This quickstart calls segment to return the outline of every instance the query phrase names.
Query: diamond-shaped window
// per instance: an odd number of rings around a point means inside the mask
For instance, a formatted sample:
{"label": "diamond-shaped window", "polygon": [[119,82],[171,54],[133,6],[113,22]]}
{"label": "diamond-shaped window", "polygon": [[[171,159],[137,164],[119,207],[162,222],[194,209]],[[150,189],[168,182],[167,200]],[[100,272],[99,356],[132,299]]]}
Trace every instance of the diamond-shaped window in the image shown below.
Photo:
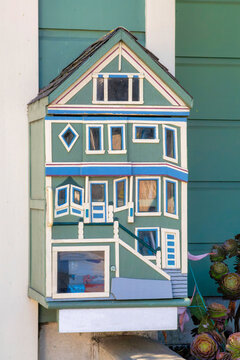
{"label": "diamond-shaped window", "polygon": [[79,136],[72,126],[69,124],[68,124],[59,135],[59,138],[68,152],[70,151],[75,143]]}

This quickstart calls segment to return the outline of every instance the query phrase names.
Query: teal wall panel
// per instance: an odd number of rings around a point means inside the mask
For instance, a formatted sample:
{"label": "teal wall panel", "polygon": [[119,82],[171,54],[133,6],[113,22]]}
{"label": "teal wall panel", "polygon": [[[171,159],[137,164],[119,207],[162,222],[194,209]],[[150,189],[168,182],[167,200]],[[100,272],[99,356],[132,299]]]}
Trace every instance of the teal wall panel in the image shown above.
{"label": "teal wall panel", "polygon": [[185,58],[176,58],[176,75],[181,84],[190,92],[194,99],[194,106],[190,114],[190,119],[240,119],[240,111],[238,94],[240,93],[240,59],[219,59]]}
{"label": "teal wall panel", "polygon": [[[240,127],[239,129],[240,114],[238,96],[240,89],[239,81],[240,75],[240,49],[239,38],[240,24],[239,20],[240,12],[240,0],[176,0],[176,76],[179,81],[194,97],[194,107],[191,111],[188,126],[188,153],[190,178],[188,200],[189,251],[195,254],[199,254],[210,251],[213,243],[220,243],[240,232],[239,217],[240,181],[240,173],[238,157]],[[208,274],[210,264],[209,257],[199,262],[191,262],[202,294],[210,296],[217,295],[217,287]],[[191,275],[189,275],[189,284],[190,296],[193,289],[193,283]]]}
{"label": "teal wall panel", "polygon": [[190,120],[188,124],[188,144],[190,150],[188,156],[190,173],[189,175],[190,181],[239,181],[240,177],[239,149],[240,147],[240,121],[232,121],[228,120],[220,121],[194,120]]}
{"label": "teal wall panel", "polygon": [[111,30],[119,26],[123,26],[132,31],[143,45],[145,41],[145,0],[124,0],[120,1],[116,0],[103,0],[99,1],[93,0],[86,1],[82,0],[73,0],[69,3],[63,0],[40,0],[39,5],[39,84],[40,88],[45,86],[60,73],[60,71],[77,57],[90,45]]}
{"label": "teal wall panel", "polygon": [[240,57],[240,45],[239,38],[240,24],[239,20],[240,16],[240,0],[176,0],[176,33],[177,37],[176,48],[176,52],[177,56],[216,57]]}
{"label": "teal wall panel", "polygon": [[141,31],[145,31],[145,0],[97,0],[99,1],[93,0],[71,0],[69,3],[64,0],[40,0],[39,13],[39,22],[40,28],[69,29],[86,29],[107,31],[119,26],[127,27],[130,30]]}

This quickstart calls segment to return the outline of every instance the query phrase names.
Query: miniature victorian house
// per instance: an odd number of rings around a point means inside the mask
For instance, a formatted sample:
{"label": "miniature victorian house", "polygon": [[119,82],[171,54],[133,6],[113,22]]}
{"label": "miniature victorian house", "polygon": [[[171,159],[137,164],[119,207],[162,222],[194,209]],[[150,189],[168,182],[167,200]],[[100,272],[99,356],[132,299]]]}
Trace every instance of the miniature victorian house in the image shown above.
{"label": "miniature victorian house", "polygon": [[[31,223],[30,240],[31,244],[29,296],[45,307],[59,310],[59,324],[63,331],[98,331],[174,329],[177,323],[177,306],[188,306],[187,290],[187,118],[192,102],[192,98],[151,52],[138,43],[136,38],[124,28],[117,28],[93,44],[68,66],[29,103],[30,143],[30,215]],[[113,325],[117,318],[120,325]]]}

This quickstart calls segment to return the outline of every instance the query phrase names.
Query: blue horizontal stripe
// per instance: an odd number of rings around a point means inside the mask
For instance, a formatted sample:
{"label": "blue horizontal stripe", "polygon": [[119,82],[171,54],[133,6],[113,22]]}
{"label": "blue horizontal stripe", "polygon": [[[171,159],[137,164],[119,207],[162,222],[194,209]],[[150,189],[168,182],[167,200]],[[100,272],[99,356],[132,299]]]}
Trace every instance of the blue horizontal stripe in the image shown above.
{"label": "blue horizontal stripe", "polygon": [[102,214],[93,214],[93,218],[103,218],[104,215]]}
{"label": "blue horizontal stripe", "polygon": [[93,206],[93,210],[103,210],[103,206]]}
{"label": "blue horizontal stripe", "polygon": [[53,166],[55,167],[46,166],[45,172],[46,176],[89,176],[93,175],[100,176],[100,175],[111,176],[123,175],[128,176],[135,175],[133,176],[142,175],[166,175],[174,178],[180,180],[187,182],[188,180],[188,174],[182,172],[176,169],[165,167],[123,167],[125,166],[111,167],[98,166],[92,167],[67,167]]}
{"label": "blue horizontal stripe", "polygon": [[72,208],[72,212],[74,213],[81,214],[81,211],[76,209]]}
{"label": "blue horizontal stripe", "polygon": [[[113,114],[111,115],[118,114],[123,114],[134,115],[138,114],[145,115],[156,115],[177,116],[187,116],[189,115],[189,111],[177,112],[179,113],[174,112],[152,111],[137,111],[109,110],[79,110],[81,109],[75,110],[53,110],[49,109],[47,114]],[[178,121],[186,121],[185,117],[184,119],[178,119]]]}
{"label": "blue horizontal stripe", "polygon": [[64,210],[60,210],[56,211],[56,213],[57,215],[65,213],[69,210],[65,209]]}
{"label": "blue horizontal stripe", "polygon": [[113,74],[109,75],[109,78],[128,78],[128,75],[118,74]]}
{"label": "blue horizontal stripe", "polygon": [[[104,118],[100,116],[72,116],[70,119],[69,116],[65,116],[57,115],[59,116],[46,115],[44,120],[57,121],[68,121],[80,120],[89,122],[90,121],[94,121],[99,120],[107,123],[112,120],[117,120],[121,121],[134,120],[146,122],[148,121],[151,122],[153,121],[153,117],[141,117],[135,116],[131,117],[123,116],[118,116],[114,117]],[[176,116],[176,112],[174,117],[169,118],[167,117],[160,117],[158,116],[154,117],[154,121],[172,122],[178,122],[178,121],[182,122],[182,121],[186,122],[188,118],[180,118]]]}
{"label": "blue horizontal stripe", "polygon": [[175,238],[175,236],[171,234],[167,234],[167,239],[171,239],[171,240]]}

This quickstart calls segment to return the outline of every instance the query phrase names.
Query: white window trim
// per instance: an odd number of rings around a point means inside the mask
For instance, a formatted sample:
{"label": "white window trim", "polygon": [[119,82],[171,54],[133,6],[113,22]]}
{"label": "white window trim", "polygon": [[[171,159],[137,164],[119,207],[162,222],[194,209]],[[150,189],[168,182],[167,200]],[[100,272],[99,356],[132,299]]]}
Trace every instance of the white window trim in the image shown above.
{"label": "white window trim", "polygon": [[[105,153],[104,146],[104,135],[103,137],[104,125],[102,124],[93,125],[91,124],[87,124],[86,127],[86,148],[85,153],[88,154],[103,154]],[[89,128],[100,128],[100,139],[101,149],[99,150],[90,150],[90,145],[89,132]]]}
{"label": "white window trim", "polygon": [[[150,123],[146,125],[144,124],[138,123],[140,124],[133,124],[132,129],[132,142],[135,143],[159,143],[160,140],[159,139],[158,124],[154,124]],[[135,135],[136,133],[136,127],[140,127],[153,128],[151,127],[155,128],[156,139],[137,139]]]}
{"label": "white window trim", "polygon": [[[126,177],[122,177],[124,178],[119,178],[114,180],[113,183],[113,198],[114,212],[118,212],[124,210],[128,208],[128,178]],[[126,187],[125,191],[126,190],[125,194],[126,204],[124,206],[118,207],[117,206],[117,202],[116,195],[117,197],[116,187],[116,183],[120,181],[125,181]]]}
{"label": "white window trim", "polygon": [[[171,178],[164,177],[163,179],[164,185],[164,205],[164,216],[171,217],[169,218],[177,219],[179,218],[178,203],[178,181]],[[166,203],[167,199],[167,182],[170,182],[175,184],[176,193],[175,194],[175,198],[176,214],[172,214],[167,212],[167,207]]]}
{"label": "white window trim", "polygon": [[[177,132],[177,128],[173,128],[173,127],[167,125],[163,125],[162,127],[163,131],[163,158],[168,161],[176,163],[178,163],[178,145]],[[174,133],[174,137],[175,155],[176,155],[175,158],[169,157],[166,154],[166,129],[172,130]]]}
{"label": "white window trim", "polygon": [[[138,250],[138,241],[139,240],[135,239],[135,249],[139,254],[143,256],[149,260],[156,260],[156,263],[159,267],[160,263],[161,253],[159,250],[156,255],[142,255]],[[141,230],[149,231],[153,230],[157,232],[157,247],[161,246],[160,245],[160,231],[159,227],[154,227],[148,226],[150,227],[139,227],[135,228],[135,235],[138,236],[138,231]]]}
{"label": "white window trim", "polygon": [[[61,187],[56,187],[55,192],[55,215],[54,213],[55,218],[67,215],[69,214],[69,183],[68,185],[60,186]],[[67,197],[67,202],[62,205],[58,205],[58,194],[62,189],[66,189]],[[58,211],[64,210],[67,209],[67,211],[62,214],[57,214]]]}
{"label": "white window trim", "polygon": [[[63,298],[90,298],[109,297],[109,281],[110,277],[109,270],[109,256],[110,252],[109,250],[109,246],[70,246],[66,247],[65,245],[61,247],[53,247],[52,251],[53,259],[53,277],[52,292],[52,296],[54,299]],[[93,293],[57,293],[57,272],[58,268],[57,259],[58,252],[74,252],[85,251],[104,251],[104,292],[102,293],[97,292]]]}
{"label": "white window trim", "polygon": [[[125,135],[125,124],[109,124],[108,127],[108,148],[109,146],[108,153],[111,154],[126,154],[127,152],[126,148]],[[112,142],[111,129],[115,127],[116,128],[122,127],[122,137],[123,149],[119,150],[114,150],[110,147],[112,147]]]}
{"label": "white window trim", "polygon": [[[135,178],[135,205],[136,203],[135,210],[135,215],[138,216],[160,216],[161,214],[161,177],[159,176],[139,176]],[[138,184],[139,180],[157,180],[158,182],[158,205],[159,211],[157,212],[138,212]]]}
{"label": "white window trim", "polygon": [[[180,247],[179,234],[179,230],[163,228],[161,228],[161,243],[162,263],[162,268],[165,269],[179,269],[180,267]],[[166,245],[167,239],[167,235],[169,234],[173,234],[175,237],[175,239],[169,241],[174,241],[175,243],[175,256],[176,266],[168,265],[167,262],[167,243]]]}
{"label": "white window trim", "polygon": [[[144,75],[140,73],[96,73],[92,75],[93,83],[93,99],[92,103],[95,104],[142,104],[144,103],[143,98],[143,81]],[[108,96],[108,90],[107,81],[109,77],[109,75],[120,75],[127,76],[129,80],[129,86],[131,82],[133,77],[134,76],[138,76],[139,80],[139,101],[131,101],[130,99],[130,95],[132,95],[132,88],[129,87],[129,96],[128,101],[109,101],[107,100]],[[104,100],[102,101],[98,101],[97,98],[97,81],[98,75],[102,75],[104,79]]]}
{"label": "white window trim", "polygon": [[101,222],[106,223],[108,222],[108,206],[109,208],[108,201],[108,181],[102,180],[104,181],[99,180],[95,180],[93,181],[89,181],[88,183],[89,189],[88,187],[89,195],[89,205],[90,207],[89,218],[91,223],[95,223],[92,221],[92,205],[91,188],[91,184],[105,184],[106,186],[105,206],[105,211],[106,217],[105,221],[98,220],[100,221],[97,222]]}
{"label": "white window trim", "polygon": [[[71,185],[70,188],[70,211],[71,215],[82,217],[83,215],[84,197],[84,189],[80,187],[75,185]],[[82,195],[82,205],[79,205],[73,202],[73,190],[75,189],[83,194]],[[80,214],[78,214],[74,213],[73,209],[80,211]]]}
{"label": "white window trim", "polygon": [[[68,123],[62,131],[58,136],[60,140],[64,146],[67,151],[70,152],[72,148],[77,140],[79,136],[75,129],[71,126],[72,125]],[[75,136],[75,138],[69,147],[62,137],[65,132],[69,127],[74,134]]]}

